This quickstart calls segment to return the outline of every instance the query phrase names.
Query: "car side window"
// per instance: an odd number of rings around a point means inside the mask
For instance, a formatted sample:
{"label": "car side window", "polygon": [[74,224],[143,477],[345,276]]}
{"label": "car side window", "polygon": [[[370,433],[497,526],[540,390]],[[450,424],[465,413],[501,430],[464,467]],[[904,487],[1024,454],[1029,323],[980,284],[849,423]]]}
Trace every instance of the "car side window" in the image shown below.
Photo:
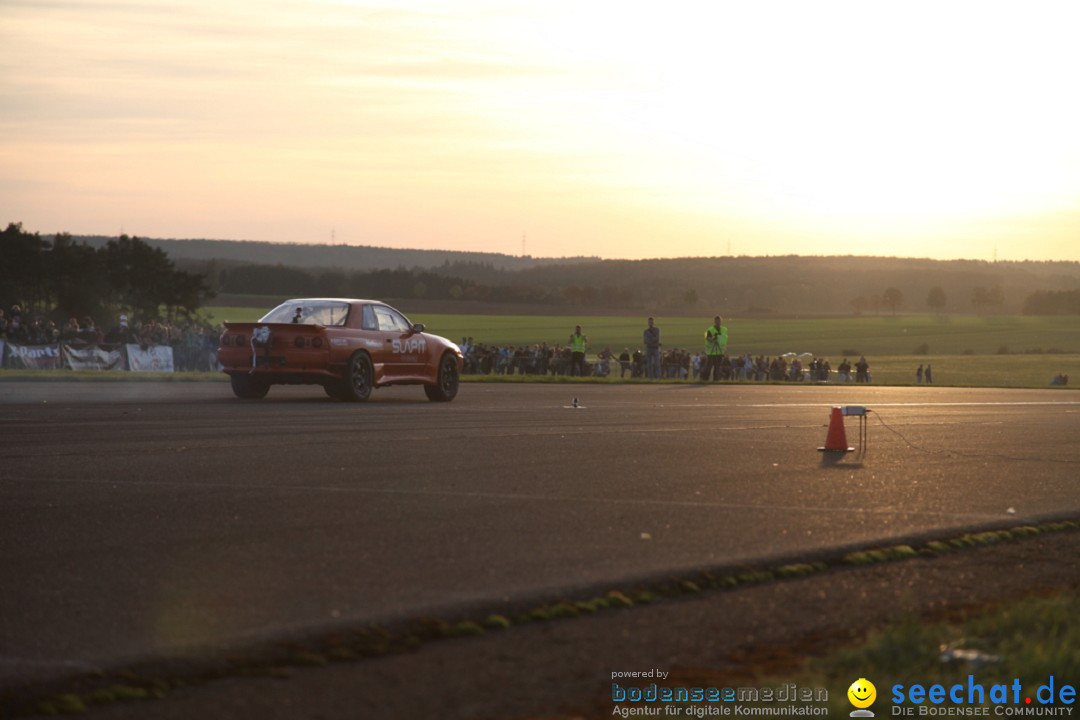
{"label": "car side window", "polygon": [[404,318],[400,314],[388,307],[384,306],[374,306],[374,310],[378,321],[379,330],[390,332],[407,332],[410,326]]}
{"label": "car side window", "polygon": [[379,330],[379,326],[373,306],[365,304],[363,307],[362,318],[362,329],[367,330]]}

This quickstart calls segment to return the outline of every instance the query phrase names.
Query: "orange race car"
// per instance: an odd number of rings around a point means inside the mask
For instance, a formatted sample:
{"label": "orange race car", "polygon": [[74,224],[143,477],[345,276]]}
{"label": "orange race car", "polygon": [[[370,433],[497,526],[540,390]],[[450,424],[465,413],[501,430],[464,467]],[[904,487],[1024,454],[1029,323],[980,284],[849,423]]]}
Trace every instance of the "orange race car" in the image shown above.
{"label": "orange race car", "polygon": [[320,384],[331,397],[352,401],[366,401],[375,387],[399,384],[422,384],[430,401],[451,401],[457,394],[463,359],[459,347],[445,338],[426,333],[423,324],[411,324],[399,311],[379,301],[348,299],[295,299],[284,302],[255,323],[225,323],[218,350],[219,361],[230,378],[234,394],[241,399],[262,399],[272,384]]}

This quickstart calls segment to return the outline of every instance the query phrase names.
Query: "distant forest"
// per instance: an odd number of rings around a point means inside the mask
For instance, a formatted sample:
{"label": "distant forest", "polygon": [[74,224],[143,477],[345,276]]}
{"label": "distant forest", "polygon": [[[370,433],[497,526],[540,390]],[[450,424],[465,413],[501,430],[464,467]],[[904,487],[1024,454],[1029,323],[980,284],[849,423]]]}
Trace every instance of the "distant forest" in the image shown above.
{"label": "distant forest", "polygon": [[[547,259],[484,253],[230,241],[141,239],[151,247],[163,250],[180,270],[201,276],[209,291],[221,295],[374,297],[394,301],[423,301],[426,307],[488,306],[496,313],[501,306],[532,306],[545,312],[637,313],[679,315],[829,315],[919,313],[1080,315],[1080,262],[999,262],[839,256],[720,257],[640,260],[603,260],[595,258]],[[108,244],[109,238],[73,237],[93,247]]]}

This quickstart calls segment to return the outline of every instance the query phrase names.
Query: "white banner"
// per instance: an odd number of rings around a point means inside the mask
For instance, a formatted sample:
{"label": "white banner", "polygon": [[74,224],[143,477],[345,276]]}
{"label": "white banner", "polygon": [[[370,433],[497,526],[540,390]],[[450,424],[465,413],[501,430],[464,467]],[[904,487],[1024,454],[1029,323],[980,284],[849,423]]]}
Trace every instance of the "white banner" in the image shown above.
{"label": "white banner", "polygon": [[126,344],[129,370],[139,372],[153,371],[160,372],[174,372],[173,350],[171,346],[163,345],[143,346],[136,344]]}
{"label": "white banner", "polygon": [[64,344],[63,349],[63,356],[64,366],[73,370],[126,370],[123,353],[120,347],[113,349],[106,349],[96,345],[76,346]]}
{"label": "white banner", "polygon": [[61,365],[60,345],[18,345],[9,343],[7,347],[8,357],[7,363],[8,367],[22,369],[59,369]]}

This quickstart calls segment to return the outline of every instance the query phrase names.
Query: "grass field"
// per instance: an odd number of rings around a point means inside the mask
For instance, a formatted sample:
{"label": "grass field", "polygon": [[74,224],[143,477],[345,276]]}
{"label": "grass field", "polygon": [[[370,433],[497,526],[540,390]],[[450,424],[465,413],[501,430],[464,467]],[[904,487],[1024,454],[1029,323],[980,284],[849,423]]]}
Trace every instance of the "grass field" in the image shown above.
{"label": "grass field", "polygon": [[[808,352],[825,356],[860,353],[870,355],[912,355],[925,346],[928,353],[945,355],[996,354],[1004,347],[1011,353],[1044,352],[1080,353],[1080,318],[936,316],[917,315],[913,316],[785,320],[731,318],[724,321],[729,331],[729,352],[774,355],[789,352]],[[426,324],[430,330],[456,341],[468,335],[480,342],[500,344],[565,343],[575,324],[581,324],[594,353],[606,346],[618,350],[640,346],[645,319],[601,317],[568,318],[556,317],[425,315],[413,319]],[[711,319],[657,318],[665,347],[702,348],[704,332]]]}

